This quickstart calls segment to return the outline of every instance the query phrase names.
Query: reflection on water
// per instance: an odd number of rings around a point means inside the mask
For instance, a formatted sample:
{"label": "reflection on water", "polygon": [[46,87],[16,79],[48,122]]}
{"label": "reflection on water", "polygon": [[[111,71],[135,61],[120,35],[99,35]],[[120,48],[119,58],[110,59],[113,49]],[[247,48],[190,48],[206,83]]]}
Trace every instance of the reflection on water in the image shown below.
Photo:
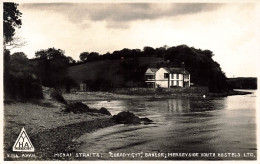
{"label": "reflection on water", "polygon": [[256,120],[255,116],[256,104],[256,97],[254,93],[250,95],[245,95],[231,96],[223,98],[207,99],[196,100],[190,99],[147,100],[131,100],[109,101],[89,101],[85,102],[91,107],[100,108],[103,106],[109,109],[112,114],[116,114],[121,111],[128,110],[141,117],[147,117],[153,120],[155,124],[143,125],[118,125],[99,130],[93,133],[81,136],[79,140],[84,143],[76,150],[79,152],[125,152],[179,152],[230,152],[237,153],[252,152],[256,153]]}
{"label": "reflection on water", "polygon": [[183,99],[185,100],[179,99],[170,99],[172,100],[168,100],[167,102],[168,108],[167,106],[168,110],[169,111],[180,112],[184,112],[186,109],[186,111],[190,110],[190,100],[188,99]]}

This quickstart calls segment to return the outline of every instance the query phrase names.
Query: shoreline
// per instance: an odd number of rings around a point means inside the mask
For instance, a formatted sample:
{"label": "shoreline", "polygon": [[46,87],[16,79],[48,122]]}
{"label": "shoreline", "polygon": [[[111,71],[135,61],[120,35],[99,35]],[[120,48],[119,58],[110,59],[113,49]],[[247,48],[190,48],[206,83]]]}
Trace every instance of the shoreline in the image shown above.
{"label": "shoreline", "polygon": [[[77,139],[81,136],[86,133],[90,133],[100,129],[115,125],[117,124],[109,118],[106,119],[97,119],[92,121],[88,121],[57,127],[57,128],[46,131],[39,133],[34,136],[32,136],[32,142],[41,140],[40,141],[42,142],[36,142],[35,148],[39,151],[37,151],[37,155],[39,160],[71,160],[71,158],[69,157],[59,157],[55,156],[55,154],[66,153],[71,153],[75,152],[75,147],[77,147],[80,143],[77,142]],[[45,140],[47,137],[49,140]],[[57,133],[58,130],[58,135]]]}
{"label": "shoreline", "polygon": [[[89,113],[91,112],[77,114],[75,113],[66,113],[62,112],[64,105],[45,95],[45,98],[36,102],[32,100],[25,102],[17,102],[13,101],[10,103],[4,103],[4,139],[3,156],[5,161],[35,160],[58,160],[57,157],[54,157],[54,153],[72,152],[77,144],[76,139],[85,133],[89,133],[102,128],[115,125],[115,122],[111,120],[111,116],[105,115],[98,113]],[[13,152],[12,148],[23,127],[24,127],[35,149],[35,152],[31,152],[32,156],[28,157],[23,157],[23,154],[27,154],[30,152]],[[18,158],[14,156],[18,154]]]}
{"label": "shoreline", "polygon": [[[234,91],[236,90],[228,92],[221,93],[199,93],[195,94],[183,93],[170,94],[164,93],[144,94],[121,94],[110,92],[101,92],[99,91],[95,92],[91,92],[87,91],[87,92],[66,93],[63,94],[64,98],[68,101],[99,101],[120,100],[130,100],[134,99],[143,100],[158,100],[162,99],[181,98],[201,99],[209,99],[219,97],[233,96],[236,95],[244,95],[251,94],[251,92],[239,91]],[[205,94],[205,98],[202,96]]]}
{"label": "shoreline", "polygon": [[[81,114],[65,113],[61,112],[62,106],[63,105],[54,101],[46,98],[42,100],[43,104],[36,104],[32,102],[4,104],[4,124],[4,160],[8,161],[23,160],[74,160],[69,157],[55,157],[54,153],[71,153],[75,152],[75,148],[80,144],[76,141],[82,134],[89,133],[107,127],[116,125],[116,123],[110,119],[113,116],[109,116],[95,113],[85,113]],[[68,101],[79,101],[112,100],[121,100],[144,99],[142,100],[151,99],[163,99],[176,98],[176,97],[169,97],[169,95],[160,95],[156,97],[152,97],[139,95],[123,95],[105,92],[85,92],[87,93],[64,94],[64,98]],[[22,127],[24,127],[35,148],[35,157],[29,158],[9,158],[5,155],[9,153],[14,154],[11,149]],[[239,95],[250,94],[250,92],[233,91],[231,95]],[[207,97],[206,99],[217,97],[219,96],[219,94],[212,97]],[[191,97],[195,99],[204,99],[201,97]],[[15,153],[19,155],[23,153]],[[177,97],[182,98],[184,97]]]}
{"label": "shoreline", "polygon": [[[75,140],[78,138],[82,135],[86,133],[90,133],[99,129],[115,125],[117,124],[109,118],[104,119],[100,118],[102,119],[96,119],[92,121],[86,121],[73,124],[69,124],[64,126],[60,126],[55,128],[40,132],[32,136],[30,136],[31,141],[34,145],[35,151],[35,157],[30,159],[37,160],[70,160],[70,158],[68,157],[59,157],[55,156],[55,154],[66,153],[71,153],[75,152],[75,147],[80,144]],[[28,160],[28,158],[20,158],[16,160],[21,160],[23,161]],[[5,158],[6,161],[12,161],[15,159]],[[18,154],[23,154],[21,153],[15,153]]]}

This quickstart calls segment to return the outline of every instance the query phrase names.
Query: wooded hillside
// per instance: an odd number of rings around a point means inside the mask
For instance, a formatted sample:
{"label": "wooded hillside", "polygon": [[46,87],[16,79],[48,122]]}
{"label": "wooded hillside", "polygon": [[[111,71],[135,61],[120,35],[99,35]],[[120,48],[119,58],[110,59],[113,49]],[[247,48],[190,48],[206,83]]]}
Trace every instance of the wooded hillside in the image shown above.
{"label": "wooded hillside", "polygon": [[229,85],[234,89],[257,89],[257,78],[251,77],[246,78],[240,77],[236,78],[229,78],[228,81]]}
{"label": "wooded hillside", "polygon": [[198,86],[208,86],[211,92],[221,92],[230,90],[225,73],[221,69],[220,65],[215,61],[212,58],[214,54],[209,50],[204,50],[198,49],[184,45],[179,46],[166,48],[166,47],[155,48],[149,47],[145,47],[142,51],[138,49],[131,50],[129,49],[125,49],[118,51],[114,51],[112,54],[108,53],[97,56],[88,61],[88,58],[81,63],[77,63],[67,69],[68,75],[78,83],[85,82],[90,86],[97,85],[100,85],[95,88],[118,87],[144,87],[144,76],[145,70],[149,67],[181,67],[181,63],[184,62],[186,70],[190,71],[191,77],[191,82]]}

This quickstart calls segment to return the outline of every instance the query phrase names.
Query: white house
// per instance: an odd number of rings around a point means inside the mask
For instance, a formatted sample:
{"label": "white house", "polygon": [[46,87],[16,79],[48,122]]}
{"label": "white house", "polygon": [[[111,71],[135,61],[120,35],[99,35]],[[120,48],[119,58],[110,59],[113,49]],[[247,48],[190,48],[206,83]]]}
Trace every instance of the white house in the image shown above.
{"label": "white house", "polygon": [[154,88],[160,87],[164,88],[177,87],[190,87],[190,75],[188,71],[187,71],[183,68],[170,68],[164,67],[159,69],[155,68],[148,68],[146,72],[145,73],[145,81],[147,85],[147,87]]}

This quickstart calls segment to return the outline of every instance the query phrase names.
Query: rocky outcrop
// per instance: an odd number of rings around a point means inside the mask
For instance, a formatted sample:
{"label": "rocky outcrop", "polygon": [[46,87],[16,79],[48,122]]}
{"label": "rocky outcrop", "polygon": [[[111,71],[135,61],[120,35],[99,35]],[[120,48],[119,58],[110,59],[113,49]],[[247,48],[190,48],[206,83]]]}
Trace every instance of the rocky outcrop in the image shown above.
{"label": "rocky outcrop", "polygon": [[99,113],[107,115],[111,115],[111,114],[106,108],[102,107],[99,111]]}
{"label": "rocky outcrop", "polygon": [[70,103],[66,105],[64,110],[63,111],[63,112],[70,113],[70,112],[75,113],[81,113],[90,112],[90,108],[85,104],[84,104],[81,102],[72,102],[74,103]]}
{"label": "rocky outcrop", "polygon": [[106,108],[102,107],[100,110],[96,109],[89,108],[87,105],[81,102],[73,102],[71,103],[70,103],[66,105],[64,110],[63,111],[63,112],[70,113],[70,112],[75,113],[87,113],[85,112],[94,113],[98,113],[106,115],[111,115],[111,114]]}
{"label": "rocky outcrop", "polygon": [[140,124],[142,123],[147,124],[153,122],[153,121],[146,117],[144,118],[140,118],[132,113],[128,111],[124,111],[119,113],[118,114],[113,116],[111,119],[115,121],[116,123],[123,124]]}
{"label": "rocky outcrop", "polygon": [[[122,124],[142,124],[140,123],[147,124],[153,122],[153,121],[146,117],[142,118],[140,118],[134,114],[128,111],[124,111],[122,112],[121,112],[111,118],[115,123]],[[90,108],[85,104],[81,102],[73,102],[67,104],[64,109],[63,112],[70,113],[70,112],[75,113],[98,113],[106,115],[111,115],[111,114],[106,108],[102,107],[100,110],[96,109]]]}
{"label": "rocky outcrop", "polygon": [[146,117],[142,118],[140,118],[141,123],[148,124],[152,122],[153,122],[153,121]]}

